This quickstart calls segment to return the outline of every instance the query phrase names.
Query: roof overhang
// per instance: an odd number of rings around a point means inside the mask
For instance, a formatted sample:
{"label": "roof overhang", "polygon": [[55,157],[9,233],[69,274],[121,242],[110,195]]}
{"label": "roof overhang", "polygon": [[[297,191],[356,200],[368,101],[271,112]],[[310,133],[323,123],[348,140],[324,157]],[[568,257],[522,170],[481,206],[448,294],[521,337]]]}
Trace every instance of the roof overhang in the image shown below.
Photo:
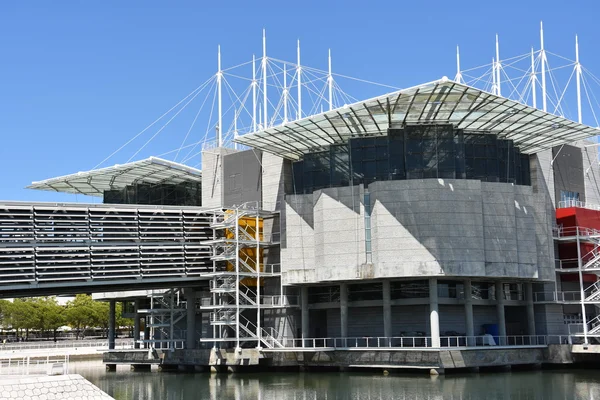
{"label": "roof overhang", "polygon": [[447,79],[443,79],[359,102],[326,112],[239,137],[235,141],[241,144],[294,160],[302,158],[304,154],[321,150],[331,145],[346,143],[352,137],[387,135],[388,128],[400,127],[413,124],[451,124],[456,128],[468,131],[493,134],[500,138],[513,140],[522,153],[531,154],[563,144],[598,135],[599,130],[500,96]]}
{"label": "roof overhang", "polygon": [[174,162],[154,157],[129,163],[68,175],[31,183],[27,188],[93,196],[103,196],[105,190],[122,189],[129,185],[140,184],[177,184],[185,182],[201,182],[202,172],[198,169]]}

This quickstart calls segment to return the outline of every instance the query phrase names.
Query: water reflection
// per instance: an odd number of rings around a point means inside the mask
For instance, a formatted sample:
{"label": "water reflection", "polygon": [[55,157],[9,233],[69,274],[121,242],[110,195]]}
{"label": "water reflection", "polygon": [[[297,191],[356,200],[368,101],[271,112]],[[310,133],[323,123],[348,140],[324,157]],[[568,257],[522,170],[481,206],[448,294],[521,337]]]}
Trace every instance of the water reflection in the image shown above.
{"label": "water reflection", "polygon": [[200,373],[195,374],[148,372],[130,372],[127,367],[119,367],[116,373],[106,373],[101,362],[76,362],[71,364],[70,371],[82,375],[118,400],[140,399],[155,400],[219,400],[226,399],[297,400],[344,399],[361,400],[410,399],[426,400],[441,399],[459,400],[482,399],[496,400],[501,399],[534,400],[600,399],[600,374],[593,370],[503,372],[459,375],[453,374],[432,378],[419,374],[405,374],[393,373],[387,376],[365,373],[258,373],[233,375]]}

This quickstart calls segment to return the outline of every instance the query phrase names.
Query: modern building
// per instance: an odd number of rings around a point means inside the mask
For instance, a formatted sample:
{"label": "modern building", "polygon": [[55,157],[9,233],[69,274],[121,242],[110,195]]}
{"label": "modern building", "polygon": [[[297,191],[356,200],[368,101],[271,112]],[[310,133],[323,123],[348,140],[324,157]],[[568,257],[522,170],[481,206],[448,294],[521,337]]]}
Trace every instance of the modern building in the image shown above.
{"label": "modern building", "polygon": [[101,292],[104,300],[135,302],[136,340],[145,320],[146,332],[141,343],[155,347],[260,347],[272,351],[281,348],[360,346],[415,347],[545,344],[549,335],[585,336],[587,342],[598,335],[600,293],[596,282],[600,264],[600,211],[589,209],[600,202],[598,148],[588,140],[598,134],[596,129],[445,78],[237,137],[244,150],[222,147],[203,149],[201,170],[157,158],[36,182],[30,188],[102,196],[105,204],[32,204],[6,203],[1,206],[0,287],[7,296],[80,291]]}

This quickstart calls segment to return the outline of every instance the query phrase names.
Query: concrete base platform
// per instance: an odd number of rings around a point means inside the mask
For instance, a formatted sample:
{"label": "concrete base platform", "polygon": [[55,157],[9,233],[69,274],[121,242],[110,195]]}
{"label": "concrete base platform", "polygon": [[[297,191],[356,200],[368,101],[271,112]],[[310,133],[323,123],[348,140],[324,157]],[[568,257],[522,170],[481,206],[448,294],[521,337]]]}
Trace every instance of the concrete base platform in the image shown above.
{"label": "concrete base platform", "polygon": [[143,365],[158,364],[165,368],[173,367],[187,370],[191,368],[213,369],[224,372],[249,367],[282,368],[286,367],[303,369],[326,368],[344,369],[349,368],[406,369],[444,371],[458,369],[474,369],[482,367],[496,367],[530,365],[537,365],[545,363],[564,364],[574,362],[570,356],[570,346],[561,346],[517,348],[503,347],[466,348],[460,349],[344,349],[315,351],[260,349],[205,349],[168,351],[148,358],[148,351],[117,351],[105,353],[104,360],[106,365],[129,364],[138,368]]}
{"label": "concrete base platform", "polygon": [[394,369],[402,369],[449,370],[454,369],[539,364],[544,361],[544,348],[479,348],[475,349],[437,350],[347,350],[304,352],[270,352],[269,365],[276,367],[283,366],[324,367],[336,367]]}

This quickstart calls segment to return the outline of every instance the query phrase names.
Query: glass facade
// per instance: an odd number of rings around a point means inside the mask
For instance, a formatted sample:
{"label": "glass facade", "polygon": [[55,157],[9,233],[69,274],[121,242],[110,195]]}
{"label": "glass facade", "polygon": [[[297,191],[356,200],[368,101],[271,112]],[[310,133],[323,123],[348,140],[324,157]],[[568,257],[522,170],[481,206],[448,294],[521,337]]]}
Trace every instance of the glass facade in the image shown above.
{"label": "glass facade", "polygon": [[579,201],[580,199],[580,194],[577,192],[561,190],[560,193],[561,198],[560,201],[563,202],[572,202]]}
{"label": "glass facade", "polygon": [[184,206],[201,206],[201,184],[193,182],[187,182],[174,185],[172,184],[143,184],[131,185],[119,190],[109,190],[104,192],[104,203],[117,204],[163,205]]}
{"label": "glass facade", "polygon": [[294,193],[311,193],[315,190],[330,187],[339,187],[362,184],[367,185],[376,181],[437,178],[456,179],[475,179],[487,182],[504,182],[530,186],[529,156],[520,153],[511,140],[500,139],[490,134],[465,133],[455,129],[450,125],[407,126],[403,129],[390,129],[387,136],[371,137],[358,137],[350,140],[347,144],[331,146],[330,150],[306,154],[303,160],[293,163],[293,173]]}

